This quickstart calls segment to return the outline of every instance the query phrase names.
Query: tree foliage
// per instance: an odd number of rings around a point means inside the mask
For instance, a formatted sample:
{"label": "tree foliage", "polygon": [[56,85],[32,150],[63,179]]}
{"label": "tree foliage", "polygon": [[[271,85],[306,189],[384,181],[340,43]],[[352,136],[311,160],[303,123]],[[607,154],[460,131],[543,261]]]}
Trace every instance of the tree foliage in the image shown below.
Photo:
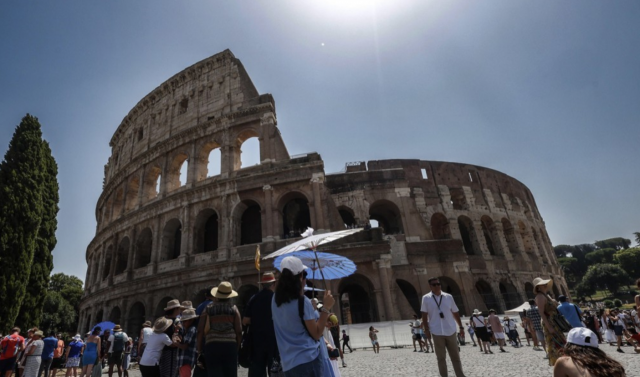
{"label": "tree foliage", "polygon": [[634,232],[635,240],[638,245],[639,247],[640,245],[640,232]]}
{"label": "tree foliage", "polygon": [[621,250],[629,248],[631,244],[631,240],[620,237],[615,237],[617,238],[612,238],[595,242],[595,247],[602,249],[611,248],[617,250]]}
{"label": "tree foliage", "polygon": [[78,306],[83,293],[82,282],[79,278],[61,273],[57,273],[52,275],[49,283],[46,298],[44,302],[44,312],[42,316],[41,326],[46,329],[70,333],[74,333],[77,327],[78,321]]}
{"label": "tree foliage", "polygon": [[42,220],[38,232],[33,261],[27,285],[27,293],[22,303],[16,325],[22,328],[26,328],[39,325],[44,303],[42,299],[46,294],[49,285],[50,275],[53,268],[53,257],[52,252],[56,245],[57,241],[55,234],[57,227],[57,219],[59,196],[59,189],[57,179],[58,168],[48,143],[43,141],[44,153],[43,157],[44,169],[43,179],[41,183],[42,188],[43,210]]}
{"label": "tree foliage", "polygon": [[41,185],[44,170],[43,161],[44,152],[41,128],[37,118],[27,114],[16,129],[4,158],[0,166],[0,255],[0,308],[0,330],[6,333],[15,321],[26,292],[26,281],[28,281],[35,250],[38,230],[42,220],[43,204]]}
{"label": "tree foliage", "polygon": [[620,266],[612,264],[597,264],[590,266],[583,278],[581,284],[587,284],[594,287],[604,288],[610,291],[612,295],[616,295],[620,287],[621,286],[630,283],[630,277]]}
{"label": "tree foliage", "polygon": [[586,261],[588,265],[591,265],[601,263],[615,263],[614,256],[617,250],[613,248],[606,248],[602,249],[598,249],[587,254],[585,256]]}
{"label": "tree foliage", "polygon": [[615,260],[620,266],[623,269],[627,272],[630,277],[636,278],[640,277],[640,247],[635,247],[624,250],[618,251],[614,256]]}

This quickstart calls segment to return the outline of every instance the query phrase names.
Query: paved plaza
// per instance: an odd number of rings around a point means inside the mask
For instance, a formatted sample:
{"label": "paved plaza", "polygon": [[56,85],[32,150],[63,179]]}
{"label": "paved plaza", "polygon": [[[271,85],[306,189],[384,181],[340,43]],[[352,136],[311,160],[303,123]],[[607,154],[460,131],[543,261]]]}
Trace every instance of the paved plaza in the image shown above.
{"label": "paved plaza", "polygon": [[[379,354],[374,354],[372,350],[365,350],[359,349],[352,353],[345,356],[348,367],[340,369],[342,377],[360,377],[367,376],[386,377],[390,376],[407,377],[439,377],[435,353],[414,353],[413,348],[395,349],[386,349],[382,348]],[[522,348],[507,347],[508,353],[500,353],[498,347],[491,347],[495,354],[489,355],[481,354],[477,347],[467,345],[461,347],[461,354],[464,371],[467,377],[541,377],[552,376],[552,368],[547,366],[547,361],[543,359],[544,351],[537,352],[526,346]],[[614,348],[604,344],[601,348],[623,364],[629,377],[640,377],[640,355],[633,353],[630,347],[624,347],[625,354],[616,353]],[[129,373],[130,377],[141,377],[136,365]],[[244,377],[248,376],[247,369],[239,368],[238,377]],[[455,377],[450,361],[448,362],[449,370],[449,376]]]}

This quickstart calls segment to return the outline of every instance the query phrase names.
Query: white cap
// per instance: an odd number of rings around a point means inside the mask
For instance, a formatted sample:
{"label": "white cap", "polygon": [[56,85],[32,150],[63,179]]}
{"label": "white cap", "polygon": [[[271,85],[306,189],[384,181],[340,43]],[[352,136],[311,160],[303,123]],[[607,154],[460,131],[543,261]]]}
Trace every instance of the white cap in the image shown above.
{"label": "white cap", "polygon": [[598,337],[594,332],[587,328],[582,327],[578,327],[570,330],[567,336],[567,343],[569,343],[581,346],[585,346],[589,347],[598,348]]}
{"label": "white cap", "polygon": [[290,256],[291,257],[286,257],[281,261],[280,266],[281,270],[287,269],[291,271],[293,275],[297,275],[301,273],[308,267],[303,264],[300,259],[296,257]]}

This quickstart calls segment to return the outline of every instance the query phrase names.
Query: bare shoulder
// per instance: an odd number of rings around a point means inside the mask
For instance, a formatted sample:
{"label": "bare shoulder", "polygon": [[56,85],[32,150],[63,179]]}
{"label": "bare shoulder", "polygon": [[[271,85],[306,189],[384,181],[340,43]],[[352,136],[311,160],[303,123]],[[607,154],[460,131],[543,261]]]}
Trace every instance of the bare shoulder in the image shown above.
{"label": "bare shoulder", "polygon": [[564,356],[558,358],[554,366],[554,372],[553,377],[564,377],[574,375],[570,372],[575,368],[573,362],[570,357]]}

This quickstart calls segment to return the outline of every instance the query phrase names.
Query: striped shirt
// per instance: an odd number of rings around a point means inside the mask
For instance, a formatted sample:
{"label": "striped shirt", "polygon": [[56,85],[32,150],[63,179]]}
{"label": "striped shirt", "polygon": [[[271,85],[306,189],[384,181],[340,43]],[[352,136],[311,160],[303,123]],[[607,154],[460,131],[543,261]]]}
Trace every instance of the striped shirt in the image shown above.
{"label": "striped shirt", "polygon": [[235,322],[237,310],[235,306],[225,302],[214,302],[207,306],[206,311],[208,315],[208,331],[205,331],[205,335],[206,343],[217,342],[236,342]]}
{"label": "striped shirt", "polygon": [[531,319],[532,324],[535,331],[543,331],[543,329],[541,323],[541,318],[537,306],[531,306],[527,311],[527,317]]}

